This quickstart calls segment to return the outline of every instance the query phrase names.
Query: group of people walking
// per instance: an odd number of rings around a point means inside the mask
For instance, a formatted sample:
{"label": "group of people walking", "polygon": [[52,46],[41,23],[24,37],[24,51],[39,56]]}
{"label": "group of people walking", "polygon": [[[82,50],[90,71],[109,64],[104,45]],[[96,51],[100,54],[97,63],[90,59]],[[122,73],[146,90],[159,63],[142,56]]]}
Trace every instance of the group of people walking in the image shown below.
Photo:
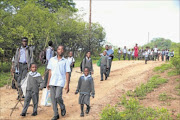
{"label": "group of people walking", "polygon": [[[65,88],[67,94],[69,91],[69,86],[71,77],[71,73],[75,64],[75,60],[73,56],[73,52],[70,51],[67,58],[64,58],[64,53],[65,49],[64,46],[60,45],[57,47],[57,51],[54,51],[52,40],[48,42],[48,46],[45,50],[40,53],[40,58],[41,62],[45,64],[45,72],[44,81],[40,73],[37,72],[37,65],[33,59],[33,52],[29,49],[28,42],[28,38],[22,37],[22,43],[21,47],[17,48],[15,56],[13,60],[14,64],[13,71],[15,75],[15,79],[18,85],[18,100],[21,99],[20,91],[22,91],[21,88],[22,83],[21,82],[26,76],[27,80],[27,85],[25,94],[24,105],[21,116],[25,116],[31,100],[32,98],[33,104],[33,111],[32,116],[36,116],[37,112],[39,97],[39,90],[42,90],[43,88],[50,89],[50,93],[54,114],[52,120],[56,120],[59,119],[59,116],[57,104],[59,104],[61,111],[62,116],[66,115],[66,108],[64,102],[62,98],[63,88]],[[90,110],[90,97],[95,97],[94,81],[92,76],[94,73],[93,65],[93,61],[91,57],[91,53],[92,52],[88,51],[82,61],[81,66],[81,72],[84,74],[80,76],[77,84],[77,88],[75,94],[79,94],[79,102],[81,110],[80,116],[83,117],[84,115],[84,105],[87,105],[85,114],[88,114]],[[127,55],[129,61],[132,57],[133,60],[139,59],[140,60],[145,59],[146,64],[148,60],[154,60],[159,59],[159,56],[166,57],[167,61],[169,58],[174,56],[174,52],[169,52],[168,50],[164,50],[160,51],[157,46],[153,49],[148,48],[144,49],[139,49],[137,44],[132,50],[127,50],[126,45],[123,50],[119,48],[118,52],[119,56],[119,61],[122,54],[125,61]],[[100,81],[107,80],[110,75],[112,62],[114,57],[114,51],[112,50],[112,46],[106,45],[104,51],[100,55],[100,74],[101,76]]]}
{"label": "group of people walking", "polygon": [[172,51],[170,51],[167,49],[158,49],[157,44],[154,48],[146,47],[144,50],[142,46],[141,49],[138,47],[138,45],[137,43],[133,49],[127,49],[125,45],[123,50],[122,51],[119,47],[118,50],[118,58],[120,61],[122,55],[123,57],[123,59],[126,60],[126,59],[131,60],[145,60],[147,64],[148,59],[149,60],[155,61],[158,60],[158,62],[161,58],[162,61],[169,61],[170,57],[174,57],[174,53],[173,49]]}

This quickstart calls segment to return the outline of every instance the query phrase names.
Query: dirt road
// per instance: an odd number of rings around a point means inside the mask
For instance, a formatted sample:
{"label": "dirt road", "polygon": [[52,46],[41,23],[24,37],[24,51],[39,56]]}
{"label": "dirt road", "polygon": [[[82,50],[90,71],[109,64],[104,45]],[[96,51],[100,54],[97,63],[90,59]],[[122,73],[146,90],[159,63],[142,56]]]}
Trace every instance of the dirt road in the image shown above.
{"label": "dirt road", "polygon": [[[99,119],[100,117],[99,115],[101,111],[107,104],[111,104],[112,105],[118,102],[120,97],[125,91],[129,90],[133,90],[134,88],[142,83],[145,83],[152,74],[152,69],[157,66],[158,66],[165,62],[153,61],[148,61],[148,64],[144,64],[144,61],[113,61],[112,66],[110,77],[105,81],[100,81],[100,68],[95,65],[94,64],[94,68],[95,74],[93,75],[95,87],[95,99],[91,98],[91,110],[89,114],[82,118],[80,116],[80,107],[78,103],[78,99],[79,95],[75,95],[74,93],[76,89],[78,80],[81,74],[75,71],[79,71],[79,68],[75,68],[73,69],[71,81],[70,86],[70,91],[67,95],[64,91],[63,96],[64,102],[66,106],[66,110],[67,112],[66,116],[62,117],[60,116],[60,119],[69,120],[83,120],[85,119],[90,120],[95,119]],[[13,113],[11,117],[9,116],[11,111],[11,107],[12,109],[16,103],[17,91],[3,87],[4,88],[0,88],[0,119],[11,119],[15,120],[20,119],[27,119],[31,120],[34,119],[38,120],[41,119],[46,120],[44,119],[50,120],[53,116],[53,111],[52,107],[47,107],[39,106],[38,111],[38,115],[34,117],[30,116],[34,107],[30,106],[27,112],[27,116],[25,117],[20,117],[20,114],[22,110],[22,106],[19,103],[17,108]],[[40,92],[40,98],[41,100],[41,96],[42,92]],[[59,113],[60,114],[60,110]]]}

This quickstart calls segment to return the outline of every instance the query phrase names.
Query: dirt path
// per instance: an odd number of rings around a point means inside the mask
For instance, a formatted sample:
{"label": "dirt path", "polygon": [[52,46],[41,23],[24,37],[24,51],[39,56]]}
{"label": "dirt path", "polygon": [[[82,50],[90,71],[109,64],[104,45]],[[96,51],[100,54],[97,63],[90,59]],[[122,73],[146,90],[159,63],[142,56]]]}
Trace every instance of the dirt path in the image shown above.
{"label": "dirt path", "polygon": [[[74,93],[76,89],[77,85],[78,79],[81,74],[75,71],[79,71],[79,68],[75,68],[73,71],[70,86],[70,91],[68,94],[64,93],[63,97],[66,107],[67,113],[65,117],[60,117],[61,119],[72,120],[86,119],[90,120],[95,119],[100,119],[99,115],[102,109],[108,104],[114,104],[118,102],[119,98],[124,92],[128,90],[132,90],[137,86],[147,81],[149,77],[151,77],[152,73],[152,69],[156,66],[158,66],[165,62],[160,62],[148,61],[148,64],[144,64],[144,61],[113,61],[111,73],[109,78],[105,81],[101,82],[100,79],[100,68],[95,65],[94,64],[94,69],[95,73],[93,76],[94,79],[95,89],[96,94],[94,100],[92,97],[91,102],[91,109],[90,113],[83,118],[80,117],[80,107],[78,103],[78,99],[79,95],[75,95]],[[31,116],[32,111],[33,107],[30,106],[27,112],[27,116],[23,118],[19,116],[22,110],[22,107],[20,103],[17,108],[13,113],[14,114],[10,117],[9,117],[11,110],[16,103],[17,91],[10,89],[5,89],[5,87],[1,88],[0,89],[0,119],[32,119],[37,119],[37,120],[41,119],[45,120],[45,119],[49,120],[53,116],[53,112],[52,107],[47,107],[39,106],[38,111],[38,115],[34,117]],[[42,92],[40,92],[40,98],[41,100],[41,96]]]}

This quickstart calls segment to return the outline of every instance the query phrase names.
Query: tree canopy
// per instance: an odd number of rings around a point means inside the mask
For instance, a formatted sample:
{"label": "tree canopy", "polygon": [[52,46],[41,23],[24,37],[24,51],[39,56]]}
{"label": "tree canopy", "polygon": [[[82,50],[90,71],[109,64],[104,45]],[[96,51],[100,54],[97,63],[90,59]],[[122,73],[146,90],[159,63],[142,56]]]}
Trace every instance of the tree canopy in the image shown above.
{"label": "tree canopy", "polygon": [[[28,42],[29,45],[35,45],[36,49],[36,55],[47,46],[48,41],[53,40],[55,49],[59,44],[65,45],[67,50],[71,50],[75,52],[82,53],[86,51],[88,47],[89,42],[89,33],[90,35],[89,27],[89,23],[85,22],[82,18],[82,16],[78,15],[77,12],[78,11],[75,7],[75,3],[71,0],[10,0],[12,1],[6,0],[0,0],[0,56],[3,56],[3,58],[9,58],[13,56],[16,48],[20,46],[22,37],[28,37],[29,41]],[[91,39],[90,42],[92,52],[96,53],[97,50],[101,49],[104,42],[105,36],[104,28],[98,23],[92,23]]]}

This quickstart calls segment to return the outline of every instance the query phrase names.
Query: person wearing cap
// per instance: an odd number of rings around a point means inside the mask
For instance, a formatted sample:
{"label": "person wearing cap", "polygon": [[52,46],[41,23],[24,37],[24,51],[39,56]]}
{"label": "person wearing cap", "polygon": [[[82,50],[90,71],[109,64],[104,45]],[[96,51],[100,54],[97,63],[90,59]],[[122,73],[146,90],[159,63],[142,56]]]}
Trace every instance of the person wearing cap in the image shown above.
{"label": "person wearing cap", "polygon": [[[16,74],[18,71],[19,77],[17,79],[18,86],[20,87],[21,80],[25,78],[26,74],[27,74],[31,63],[33,63],[33,61],[32,52],[30,52],[29,47],[27,44],[28,44],[28,38],[26,37],[24,37],[20,40],[22,40],[22,43],[20,47],[18,48],[17,49],[15,54],[14,65],[15,66],[13,71],[15,72],[16,69]],[[18,97],[19,99],[19,96]]]}

